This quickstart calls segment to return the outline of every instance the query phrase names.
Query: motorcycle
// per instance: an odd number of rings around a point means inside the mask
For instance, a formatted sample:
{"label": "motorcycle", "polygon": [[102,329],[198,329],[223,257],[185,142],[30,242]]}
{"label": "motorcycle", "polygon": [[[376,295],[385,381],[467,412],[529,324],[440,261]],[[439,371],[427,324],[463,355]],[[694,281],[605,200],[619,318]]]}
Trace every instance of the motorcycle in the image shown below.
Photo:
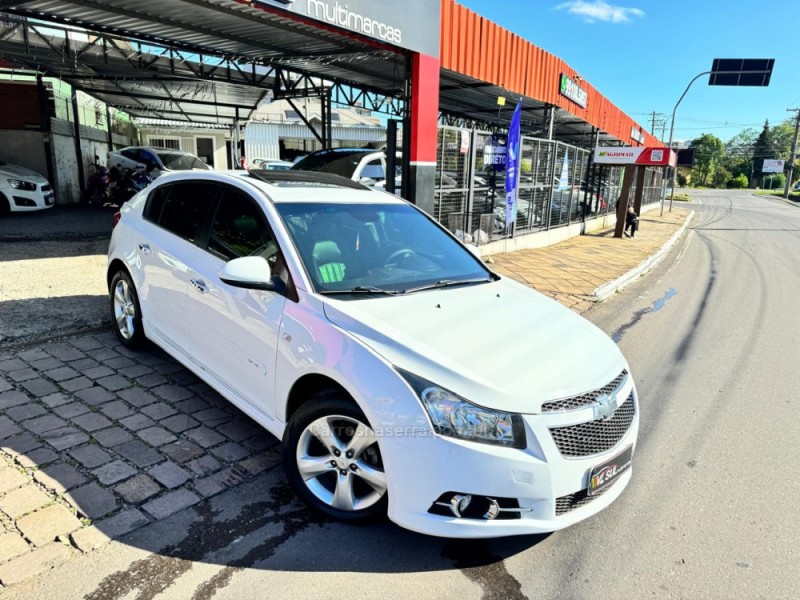
{"label": "motorcycle", "polygon": [[113,169],[111,175],[112,182],[109,187],[109,194],[111,202],[119,207],[140,191],[147,187],[153,182],[153,178],[147,170],[124,168],[120,170]]}
{"label": "motorcycle", "polygon": [[85,201],[92,206],[103,206],[109,199],[109,190],[110,178],[108,169],[99,162],[99,157],[95,155],[95,161],[93,165],[93,172],[88,176],[85,194]]}

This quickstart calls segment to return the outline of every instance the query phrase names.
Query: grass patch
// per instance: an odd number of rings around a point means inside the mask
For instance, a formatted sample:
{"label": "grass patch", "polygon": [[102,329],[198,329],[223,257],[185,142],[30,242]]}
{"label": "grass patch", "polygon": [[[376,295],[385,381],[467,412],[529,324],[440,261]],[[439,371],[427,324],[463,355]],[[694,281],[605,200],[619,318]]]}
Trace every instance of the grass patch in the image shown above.
{"label": "grass patch", "polygon": [[[783,198],[783,190],[755,190],[753,193],[757,195],[778,197]],[[800,191],[791,191],[789,195],[789,199],[796,201],[800,201]]]}
{"label": "grass patch", "polygon": [[676,201],[686,202],[690,201],[690,197],[689,194],[681,193],[675,193],[673,199]]}

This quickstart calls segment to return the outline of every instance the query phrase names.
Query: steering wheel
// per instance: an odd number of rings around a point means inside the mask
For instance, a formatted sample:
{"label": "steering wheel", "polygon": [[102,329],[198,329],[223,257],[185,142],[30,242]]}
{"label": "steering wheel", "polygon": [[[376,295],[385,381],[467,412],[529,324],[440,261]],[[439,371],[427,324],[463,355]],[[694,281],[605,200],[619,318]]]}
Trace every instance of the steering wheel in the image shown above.
{"label": "steering wheel", "polygon": [[389,265],[398,264],[403,262],[412,256],[416,256],[416,252],[409,248],[401,248],[391,253],[387,258],[384,265]]}

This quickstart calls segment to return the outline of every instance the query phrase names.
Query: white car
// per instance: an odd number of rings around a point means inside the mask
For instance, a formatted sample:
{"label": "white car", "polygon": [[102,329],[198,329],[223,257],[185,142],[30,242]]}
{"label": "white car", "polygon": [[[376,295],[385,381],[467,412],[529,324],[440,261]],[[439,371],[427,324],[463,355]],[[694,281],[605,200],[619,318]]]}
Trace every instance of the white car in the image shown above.
{"label": "white car", "polygon": [[175,171],[194,170],[210,170],[211,167],[194,155],[178,150],[167,148],[143,146],[125,147],[116,151],[109,152],[107,156],[107,167],[110,172],[115,169],[119,171],[126,169],[148,171],[153,178],[157,177],[164,173]]}
{"label": "white car", "polygon": [[446,537],[492,537],[555,531],[591,516],[612,503],[628,484],[638,427],[638,401],[630,369],[615,343],[592,324],[541,294],[493,272],[433,219],[406,201],[337,176],[281,171],[237,176],[220,173],[177,173],[164,176],[123,206],[111,238],[107,272],[111,312],[119,341],[131,348],[152,340],[282,441],[287,480],[313,508],[339,519],[355,522],[384,515],[410,530]]}
{"label": "white car", "polygon": [[0,216],[12,212],[24,212],[41,210],[52,207],[55,203],[55,196],[51,186],[47,179],[35,171],[19,166],[0,161]]}

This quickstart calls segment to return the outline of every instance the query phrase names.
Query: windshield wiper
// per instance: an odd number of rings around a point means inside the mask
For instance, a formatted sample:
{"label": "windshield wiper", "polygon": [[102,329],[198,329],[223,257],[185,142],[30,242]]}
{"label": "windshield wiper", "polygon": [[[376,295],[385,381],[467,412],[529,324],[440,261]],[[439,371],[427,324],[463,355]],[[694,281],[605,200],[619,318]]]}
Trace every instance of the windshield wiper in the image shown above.
{"label": "windshield wiper", "polygon": [[437,289],[460,285],[470,285],[488,283],[493,280],[490,278],[481,278],[477,279],[471,279],[451,280],[447,279],[438,281],[432,284],[403,290],[403,294],[411,293],[433,289]]}
{"label": "windshield wiper", "polygon": [[395,295],[399,293],[398,291],[388,290],[382,288],[371,286],[357,286],[349,289],[337,290],[326,290],[318,292],[324,295],[336,295],[359,294],[372,294]]}

